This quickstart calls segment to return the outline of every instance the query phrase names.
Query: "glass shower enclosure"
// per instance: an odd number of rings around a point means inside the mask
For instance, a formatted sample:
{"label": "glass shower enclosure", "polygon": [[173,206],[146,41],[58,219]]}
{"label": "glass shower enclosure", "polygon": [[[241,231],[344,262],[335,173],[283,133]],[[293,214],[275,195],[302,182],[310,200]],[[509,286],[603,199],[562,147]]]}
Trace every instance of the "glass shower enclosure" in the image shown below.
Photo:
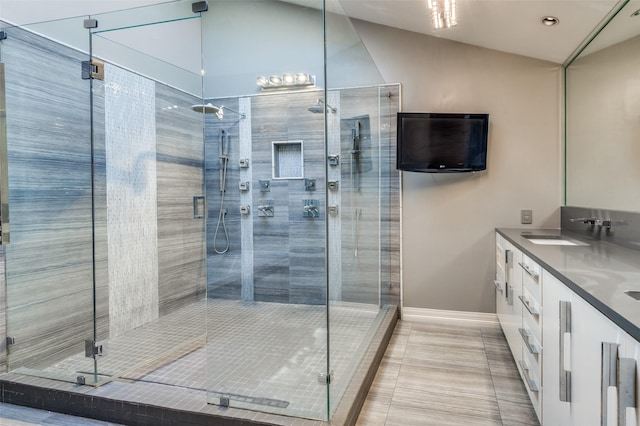
{"label": "glass shower enclosure", "polygon": [[7,39],[0,41],[0,59],[6,68],[8,191],[11,210],[11,241],[2,252],[6,283],[6,377],[67,385],[70,393],[87,388],[95,396],[209,414],[242,417],[248,411],[312,419],[350,421],[374,353],[395,321],[400,283],[399,246],[399,176],[395,168],[395,117],[400,105],[400,86],[385,83],[338,2],[314,1],[301,5],[269,0],[218,0],[206,2],[178,1],[75,18],[17,26],[4,24]]}

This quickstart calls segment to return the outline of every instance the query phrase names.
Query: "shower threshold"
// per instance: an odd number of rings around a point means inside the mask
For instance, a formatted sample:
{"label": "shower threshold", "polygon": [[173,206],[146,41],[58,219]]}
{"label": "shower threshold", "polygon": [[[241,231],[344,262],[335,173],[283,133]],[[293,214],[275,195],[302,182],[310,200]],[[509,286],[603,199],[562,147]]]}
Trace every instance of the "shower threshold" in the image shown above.
{"label": "shower threshold", "polygon": [[[93,361],[80,354],[44,370],[19,369],[0,377],[1,396],[4,402],[124,424],[155,425],[210,424],[214,417],[229,425],[286,424],[320,425],[329,423],[312,419],[326,409],[326,386],[309,383],[309,372],[326,370],[326,335],[322,331],[325,319],[324,306],[295,305],[210,299],[190,305],[147,326],[141,327],[111,341],[108,356],[98,360],[99,386],[80,386],[75,382],[79,373],[91,378]],[[331,386],[332,405],[340,398],[332,419],[333,424],[350,424],[354,423],[395,325],[397,314],[395,305],[380,310],[357,304],[331,305],[331,315],[337,326],[331,326],[331,356],[335,379]],[[149,359],[148,350],[157,350],[158,355]],[[219,404],[224,397],[230,406]],[[209,332],[204,334],[204,323],[208,324]]]}

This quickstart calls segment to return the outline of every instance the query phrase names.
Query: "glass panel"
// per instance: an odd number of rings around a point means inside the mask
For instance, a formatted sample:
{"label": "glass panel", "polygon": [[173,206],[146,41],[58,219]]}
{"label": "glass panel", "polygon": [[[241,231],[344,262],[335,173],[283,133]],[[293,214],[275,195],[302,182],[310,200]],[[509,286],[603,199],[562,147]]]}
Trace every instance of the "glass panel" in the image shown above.
{"label": "glass panel", "polygon": [[[7,333],[12,339],[8,351],[8,370],[75,382],[78,375],[93,376],[93,362],[81,370],[70,370],[56,364],[73,355],[84,352],[86,339],[93,340],[94,332],[91,171],[92,163],[90,144],[89,82],[80,78],[80,62],[86,59],[86,54],[41,36],[38,26],[13,27],[4,25],[7,37],[1,44],[1,60],[5,63],[7,128],[9,175],[9,203],[11,207],[11,243],[6,246]],[[58,28],[65,28],[69,37],[86,34],[81,17],[49,23]]]}
{"label": "glass panel", "polygon": [[[210,10],[203,18],[206,103],[225,107],[224,119],[212,114],[206,116],[206,173],[209,210],[207,245],[208,249],[208,386],[210,403],[299,417],[327,420],[327,384],[319,381],[327,372],[326,264],[326,170],[323,107],[313,108],[323,96],[323,22],[320,1],[305,2],[306,7],[275,1],[229,1],[210,2]],[[295,142],[303,158],[302,177],[289,169],[292,179],[273,179],[273,142]],[[316,87],[302,87],[287,83],[286,73],[294,76],[299,73],[315,76]],[[267,80],[273,76],[271,85],[263,89],[255,83],[261,75]],[[278,79],[285,84],[278,88],[274,84]],[[288,153],[280,144],[280,155]]]}
{"label": "glass panel", "polygon": [[[105,392],[118,392],[126,399],[136,392],[144,392],[141,402],[156,403],[159,395],[181,398],[188,394],[204,402],[206,309],[205,298],[205,222],[202,207],[204,176],[203,116],[191,107],[202,104],[200,64],[190,54],[200,55],[199,19],[181,19],[185,7],[192,16],[190,1],[171,4],[177,11],[168,13],[166,5],[96,16],[98,27],[92,34],[92,59],[98,70],[103,66],[103,80],[93,79],[93,112],[94,150],[97,167],[95,192],[97,240],[96,251],[97,286],[105,290],[98,296],[97,305],[103,309],[97,324],[104,322],[103,334],[97,337],[107,343],[108,353],[98,363],[99,376],[108,380],[122,379],[131,382],[127,389],[108,389],[109,385],[104,386]],[[155,45],[148,41],[173,32],[193,35],[193,43],[198,48],[177,50],[182,47],[169,43],[163,44],[163,54],[156,56]],[[155,26],[145,16],[160,20]]]}
{"label": "glass panel", "polygon": [[333,107],[326,111],[327,121],[327,156],[339,155],[339,165],[328,165],[328,180],[339,180],[339,191],[328,191],[328,204],[338,206],[338,213],[329,216],[329,334],[331,386],[329,414],[339,421],[355,400],[366,371],[384,331],[395,314],[399,300],[399,174],[395,168],[395,143],[396,117],[400,104],[399,85],[381,85],[384,81],[364,45],[337,2],[328,2],[332,13],[327,15],[327,105]]}

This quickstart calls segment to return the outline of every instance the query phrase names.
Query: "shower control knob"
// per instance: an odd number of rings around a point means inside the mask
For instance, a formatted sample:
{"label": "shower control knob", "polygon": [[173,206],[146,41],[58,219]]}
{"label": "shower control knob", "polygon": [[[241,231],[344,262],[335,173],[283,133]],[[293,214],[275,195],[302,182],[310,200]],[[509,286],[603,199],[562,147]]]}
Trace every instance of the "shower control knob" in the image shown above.
{"label": "shower control knob", "polygon": [[248,205],[244,205],[240,206],[239,210],[242,215],[249,215],[250,213],[250,206]]}
{"label": "shower control knob", "polygon": [[242,191],[248,191],[250,187],[250,183],[248,182],[239,182],[239,190]]}
{"label": "shower control knob", "polygon": [[242,168],[248,168],[249,166],[249,159],[247,158],[241,158],[239,161],[239,167]]}

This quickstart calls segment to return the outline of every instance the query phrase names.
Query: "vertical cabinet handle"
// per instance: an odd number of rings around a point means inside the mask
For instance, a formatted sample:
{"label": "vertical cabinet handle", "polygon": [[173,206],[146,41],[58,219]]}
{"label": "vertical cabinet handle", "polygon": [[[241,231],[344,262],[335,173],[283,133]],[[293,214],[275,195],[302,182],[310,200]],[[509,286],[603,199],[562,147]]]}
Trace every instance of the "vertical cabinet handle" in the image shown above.
{"label": "vertical cabinet handle", "polygon": [[[635,393],[636,361],[632,358],[620,358],[618,351],[618,344],[602,342],[602,372],[601,405],[602,409],[601,414],[601,426],[627,425],[627,408],[635,408]],[[617,411],[610,411],[609,391],[611,387],[615,387],[617,392]],[[610,417],[617,417],[617,421],[613,420],[611,425],[608,424]]]}
{"label": "vertical cabinet handle", "polygon": [[636,376],[636,361],[632,358],[620,358],[618,361],[618,419],[620,425],[627,425],[627,408],[635,408],[636,394],[635,378]]}
{"label": "vertical cabinet handle", "polygon": [[567,301],[559,301],[559,308],[560,325],[559,336],[559,395],[559,400],[565,402],[571,402],[571,369],[570,365],[571,355],[571,302]]}
{"label": "vertical cabinet handle", "polygon": [[614,426],[616,424],[608,425],[609,409],[610,402],[609,399],[609,387],[617,387],[617,366],[618,344],[612,343],[602,342],[601,375],[601,426]]}

